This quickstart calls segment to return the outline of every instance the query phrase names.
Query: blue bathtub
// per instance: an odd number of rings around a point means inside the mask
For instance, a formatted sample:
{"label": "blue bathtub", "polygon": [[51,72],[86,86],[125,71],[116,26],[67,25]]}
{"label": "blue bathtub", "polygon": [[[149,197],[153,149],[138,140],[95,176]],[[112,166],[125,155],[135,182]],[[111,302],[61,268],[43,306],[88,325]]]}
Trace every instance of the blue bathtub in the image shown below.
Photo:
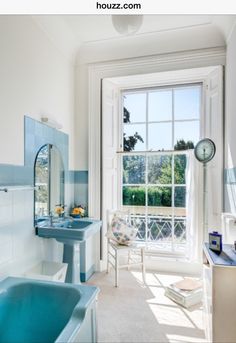
{"label": "blue bathtub", "polygon": [[98,292],[98,287],[67,284],[63,284],[54,282],[47,282],[10,277],[0,282],[0,343],[46,343],[59,342],[63,343],[70,342],[96,342],[96,299]]}

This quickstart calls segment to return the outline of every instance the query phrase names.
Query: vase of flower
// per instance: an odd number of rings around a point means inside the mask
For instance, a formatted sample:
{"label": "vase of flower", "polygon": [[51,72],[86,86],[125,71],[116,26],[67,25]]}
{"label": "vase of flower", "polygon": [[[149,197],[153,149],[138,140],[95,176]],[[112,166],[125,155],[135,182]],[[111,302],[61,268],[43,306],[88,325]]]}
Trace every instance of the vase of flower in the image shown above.
{"label": "vase of flower", "polygon": [[79,206],[75,206],[72,208],[71,215],[74,218],[79,218],[84,216],[85,210],[81,205],[77,205]]}

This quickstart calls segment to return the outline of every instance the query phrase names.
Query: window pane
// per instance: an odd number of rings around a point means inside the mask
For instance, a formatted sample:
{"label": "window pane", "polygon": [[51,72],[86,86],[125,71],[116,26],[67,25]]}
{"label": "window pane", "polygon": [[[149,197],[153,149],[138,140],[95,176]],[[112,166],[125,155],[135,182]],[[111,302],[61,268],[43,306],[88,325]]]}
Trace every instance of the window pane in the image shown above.
{"label": "window pane", "polygon": [[123,96],[124,111],[123,115],[124,113],[123,119],[124,123],[135,122],[145,122],[146,120],[146,93],[139,93],[135,94],[127,94]]}
{"label": "window pane", "polygon": [[[172,238],[172,221],[171,217],[162,217],[158,218],[154,217],[149,217],[148,220],[148,240],[153,242],[154,241],[157,243],[167,243],[171,244]],[[162,247],[167,249],[171,247],[172,246],[166,245]]]}
{"label": "window pane", "polygon": [[145,157],[143,156],[123,156],[123,184],[140,184],[145,183]]}
{"label": "window pane", "polygon": [[174,183],[177,184],[185,184],[185,178],[186,160],[186,155],[175,155],[174,158]]}
{"label": "window pane", "polygon": [[123,189],[123,205],[128,206],[145,206],[145,187],[133,186],[124,186]]}
{"label": "window pane", "polygon": [[200,105],[201,87],[199,86],[194,86],[196,87],[183,88],[175,89],[174,92],[174,116],[175,120],[180,119],[193,119],[200,118]]}
{"label": "window pane", "polygon": [[175,217],[174,226],[174,239],[176,244],[185,244],[186,242],[186,219],[184,217],[182,218]]}
{"label": "window pane", "polygon": [[124,147],[124,151],[141,151],[146,150],[146,135],[145,124],[135,124],[131,125],[124,125],[124,143],[123,141]]}
{"label": "window pane", "polygon": [[141,215],[137,214],[139,215],[131,215],[131,225],[132,225],[138,229],[138,232],[136,238],[140,240],[144,240],[146,237],[146,222],[145,215]]}
{"label": "window pane", "polygon": [[166,156],[149,156],[148,159],[148,183],[154,184],[158,183],[159,184],[171,184],[172,182],[172,169],[171,164],[172,160],[172,156]]}
{"label": "window pane", "polygon": [[148,127],[149,140],[148,145],[148,149],[157,150],[171,150],[172,148],[172,124],[170,123],[158,123],[156,124],[149,124]]}
{"label": "window pane", "polygon": [[190,122],[175,122],[175,149],[177,144],[180,145],[178,144],[185,146],[187,149],[187,146],[191,146],[192,144],[190,143],[193,143],[194,147],[199,140],[199,121],[194,121]]}
{"label": "window pane", "polygon": [[175,187],[174,199],[175,207],[186,207],[186,187],[177,187],[179,186]]}
{"label": "window pane", "polygon": [[148,115],[149,121],[163,121],[172,120],[172,91],[170,90],[166,91],[160,90],[162,91],[151,92],[149,93],[148,102]]}
{"label": "window pane", "polygon": [[172,192],[171,187],[158,187],[152,186],[154,187],[148,187],[148,206],[161,206],[166,207],[164,206],[170,207],[171,205]]}

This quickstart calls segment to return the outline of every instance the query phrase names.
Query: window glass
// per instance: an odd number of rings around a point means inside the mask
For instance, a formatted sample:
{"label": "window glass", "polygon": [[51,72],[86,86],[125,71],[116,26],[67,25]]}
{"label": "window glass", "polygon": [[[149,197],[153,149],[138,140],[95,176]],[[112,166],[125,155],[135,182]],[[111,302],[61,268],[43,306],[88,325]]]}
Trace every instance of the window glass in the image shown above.
{"label": "window glass", "polygon": [[[166,217],[168,218],[161,218],[158,220],[156,220],[150,221],[148,228],[148,239],[149,241],[163,244],[164,243],[169,242],[169,246],[172,239],[172,225],[171,218]],[[171,247],[170,245],[169,248]]]}
{"label": "window glass", "polygon": [[148,117],[149,121],[163,121],[172,120],[172,91],[170,90],[166,91],[162,90],[158,91],[149,93],[148,102]]}
{"label": "window glass", "polygon": [[135,94],[125,94],[123,97],[123,107],[124,105],[123,112],[123,122],[126,123],[130,123],[135,122],[133,123],[141,122],[145,122],[146,120],[146,93],[137,93]]}
{"label": "window glass", "polygon": [[193,119],[199,119],[200,115],[200,104],[201,88],[200,86],[196,86],[194,87],[182,88],[178,88],[174,89],[174,119],[176,120]]}
{"label": "window glass", "polygon": [[174,225],[174,240],[175,244],[185,244],[186,240],[186,224],[185,220],[182,219],[184,218],[175,218]]}
{"label": "window glass", "polygon": [[171,150],[172,148],[172,124],[170,123],[157,123],[153,124],[148,124],[148,150],[154,150],[158,151],[167,150]]}
{"label": "window glass", "polygon": [[177,184],[185,184],[185,178],[186,160],[186,155],[185,155],[181,154],[183,155],[175,155],[174,158],[174,183]]}
{"label": "window glass", "polygon": [[185,207],[186,205],[186,187],[182,186],[184,187],[177,186],[176,188],[175,186],[174,199],[174,206],[177,207]]}
{"label": "window glass", "polygon": [[123,156],[123,184],[140,184],[145,183],[145,158],[146,157],[137,155],[135,156]]}
{"label": "window glass", "polygon": [[124,125],[123,141],[124,151],[142,151],[146,150],[146,128],[145,124],[132,124],[128,125]]}
{"label": "window glass", "polygon": [[148,187],[148,206],[161,206],[165,207],[166,206],[171,207],[172,197],[172,191],[171,187],[161,187],[151,186],[153,187]]}
{"label": "window glass", "polygon": [[162,155],[164,156],[157,155],[155,156],[149,156],[148,159],[148,183],[153,184],[171,184],[172,182],[172,156],[168,155]]}
{"label": "window glass", "polygon": [[195,146],[196,144],[199,140],[199,121],[187,121],[183,122],[176,122],[174,123],[175,135],[175,140],[174,142],[175,146],[181,142],[186,145],[187,143],[191,144],[191,143]]}
{"label": "window glass", "polygon": [[123,205],[130,206],[145,206],[145,187],[139,186],[124,186],[123,189]]}

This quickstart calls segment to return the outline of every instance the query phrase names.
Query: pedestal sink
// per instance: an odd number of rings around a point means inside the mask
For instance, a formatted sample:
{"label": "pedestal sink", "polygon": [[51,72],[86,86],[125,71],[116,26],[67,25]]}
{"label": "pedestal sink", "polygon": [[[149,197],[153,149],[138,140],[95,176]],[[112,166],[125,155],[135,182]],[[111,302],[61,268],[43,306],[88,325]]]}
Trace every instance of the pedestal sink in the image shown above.
{"label": "pedestal sink", "polygon": [[97,220],[87,219],[78,219],[70,220],[65,219],[65,220],[55,222],[51,227],[48,221],[39,224],[36,228],[36,234],[41,237],[48,238],[53,238],[60,242],[64,244],[63,255],[63,262],[68,264],[68,266],[66,278],[66,282],[71,283],[81,283],[80,278],[80,243],[84,241],[92,235],[96,234],[100,229],[101,225],[101,221]]}

